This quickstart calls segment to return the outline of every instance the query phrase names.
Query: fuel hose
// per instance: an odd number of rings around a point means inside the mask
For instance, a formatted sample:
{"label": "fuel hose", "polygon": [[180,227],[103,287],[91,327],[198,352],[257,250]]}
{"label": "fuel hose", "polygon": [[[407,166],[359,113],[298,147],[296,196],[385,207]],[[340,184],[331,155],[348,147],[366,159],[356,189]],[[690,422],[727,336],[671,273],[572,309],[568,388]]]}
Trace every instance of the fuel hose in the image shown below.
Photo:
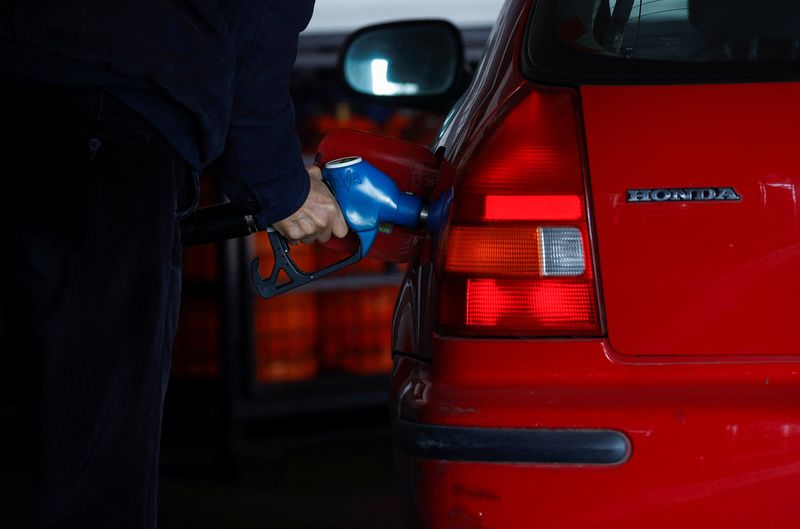
{"label": "fuel hose", "polygon": [[246,236],[263,230],[252,213],[243,208],[229,202],[199,209],[183,218],[180,223],[182,243],[184,247],[212,243]]}

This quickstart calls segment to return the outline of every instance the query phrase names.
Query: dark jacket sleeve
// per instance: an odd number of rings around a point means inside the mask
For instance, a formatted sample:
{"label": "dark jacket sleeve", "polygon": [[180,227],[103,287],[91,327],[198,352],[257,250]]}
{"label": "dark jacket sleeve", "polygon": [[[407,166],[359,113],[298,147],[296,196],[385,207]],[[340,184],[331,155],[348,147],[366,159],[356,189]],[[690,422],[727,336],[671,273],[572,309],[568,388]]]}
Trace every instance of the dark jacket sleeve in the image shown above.
{"label": "dark jacket sleeve", "polygon": [[238,181],[247,191],[247,197],[231,197],[234,201],[255,202],[259,210],[259,219],[265,225],[286,218],[302,206],[309,192],[309,177],[303,166],[299,141],[295,132],[295,114],[289,91],[289,77],[297,55],[298,34],[308,25],[313,8],[313,0],[267,0],[257,20],[243,20],[242,24],[254,23],[253,37],[241,42],[242,49],[238,60],[230,125],[223,154],[217,165],[224,173],[225,177]]}

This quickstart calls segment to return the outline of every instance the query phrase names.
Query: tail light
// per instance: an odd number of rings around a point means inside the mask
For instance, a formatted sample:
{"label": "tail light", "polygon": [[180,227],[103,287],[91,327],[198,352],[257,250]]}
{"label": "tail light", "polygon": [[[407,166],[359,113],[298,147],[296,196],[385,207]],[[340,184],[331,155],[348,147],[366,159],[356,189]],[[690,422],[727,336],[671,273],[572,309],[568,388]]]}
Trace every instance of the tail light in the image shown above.
{"label": "tail light", "polygon": [[526,89],[513,98],[474,156],[464,176],[457,186],[453,212],[443,245],[440,261],[439,327],[445,334],[479,336],[590,336],[602,333],[589,225],[583,148],[578,109],[578,94],[572,89]]}

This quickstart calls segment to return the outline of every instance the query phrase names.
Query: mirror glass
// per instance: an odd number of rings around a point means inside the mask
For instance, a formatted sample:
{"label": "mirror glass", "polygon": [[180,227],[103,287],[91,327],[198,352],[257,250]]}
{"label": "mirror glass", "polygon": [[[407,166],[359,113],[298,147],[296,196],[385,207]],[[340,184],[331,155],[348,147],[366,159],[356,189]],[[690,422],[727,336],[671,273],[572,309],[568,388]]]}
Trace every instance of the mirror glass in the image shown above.
{"label": "mirror glass", "polygon": [[460,66],[458,35],[446,26],[435,24],[407,25],[381,27],[365,31],[354,39],[346,50],[343,63],[345,80],[351,88],[360,93],[378,96],[434,96],[447,93],[455,84]]}

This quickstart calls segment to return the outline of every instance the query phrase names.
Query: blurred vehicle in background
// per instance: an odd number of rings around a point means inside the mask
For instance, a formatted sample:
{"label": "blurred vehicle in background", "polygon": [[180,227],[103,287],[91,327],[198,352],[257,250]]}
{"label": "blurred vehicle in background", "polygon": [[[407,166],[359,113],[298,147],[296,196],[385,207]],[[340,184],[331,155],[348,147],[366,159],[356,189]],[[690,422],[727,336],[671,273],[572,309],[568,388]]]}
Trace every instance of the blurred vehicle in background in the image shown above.
{"label": "blurred vehicle in background", "polygon": [[798,527],[800,515],[794,492],[800,485],[800,336],[797,332],[800,258],[798,123],[800,119],[800,4],[792,1],[720,0],[507,0],[492,34],[487,52],[465,93],[460,87],[467,74],[459,32],[445,23],[411,22],[368,27],[350,37],[343,52],[342,75],[351,90],[366,100],[408,105],[455,104],[430,151],[413,152],[391,138],[352,148],[377,168],[387,161],[436,169],[437,178],[426,199],[453,192],[449,222],[423,240],[401,288],[393,320],[392,409],[399,470],[409,527],[555,528]]}

